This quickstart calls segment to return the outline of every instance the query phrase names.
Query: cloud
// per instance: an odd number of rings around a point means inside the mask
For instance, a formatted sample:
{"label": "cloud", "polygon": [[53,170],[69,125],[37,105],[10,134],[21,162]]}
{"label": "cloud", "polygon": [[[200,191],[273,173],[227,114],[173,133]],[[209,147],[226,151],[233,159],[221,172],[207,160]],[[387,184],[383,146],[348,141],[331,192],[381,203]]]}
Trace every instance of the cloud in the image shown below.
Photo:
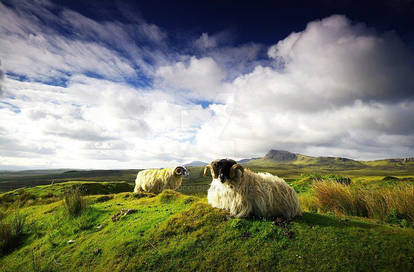
{"label": "cloud", "polygon": [[202,33],[202,35],[194,42],[195,46],[199,48],[200,49],[205,49],[215,47],[217,46],[217,42],[216,38],[209,36],[208,33]]}
{"label": "cloud", "polygon": [[1,65],[0,67],[0,98],[3,94],[3,85],[4,77],[4,73],[1,69]]}
{"label": "cloud", "polygon": [[[259,156],[271,148],[277,148],[317,155],[349,156],[353,158],[367,158],[412,156],[413,151],[410,139],[414,139],[413,82],[410,78],[414,75],[412,53],[394,33],[378,34],[361,24],[352,24],[345,16],[332,16],[322,20],[309,23],[304,31],[291,34],[285,39],[270,47],[268,53],[274,62],[271,66],[257,65],[252,72],[238,76],[226,87],[235,97],[226,104],[219,107],[212,107],[214,118],[204,123],[196,137],[198,146],[205,150],[214,148],[214,153],[224,155],[230,148],[233,157]],[[229,142],[233,143],[233,147],[229,148]]]}
{"label": "cloud", "polygon": [[336,106],[346,105],[356,100],[371,102],[398,101],[413,98],[414,83],[410,78],[414,73],[413,54],[398,37],[395,33],[391,32],[379,35],[362,24],[353,24],[344,16],[335,15],[322,20],[309,23],[304,31],[292,34],[269,49],[268,53],[270,57],[284,64],[283,75],[278,79],[282,82],[286,81],[295,83],[300,89],[291,88],[299,95],[315,96],[329,104]]}
{"label": "cloud", "polygon": [[295,33],[269,47],[256,43],[232,45],[227,35],[202,33],[197,38],[191,37],[182,51],[167,47],[174,35],[140,17],[129,21],[97,21],[51,2],[41,1],[36,4],[30,2],[0,3],[0,35],[7,39],[0,39],[0,57],[4,74],[0,85],[4,93],[0,106],[0,143],[5,155],[0,157],[0,168],[14,167],[133,168],[172,166],[194,160],[208,161],[220,157],[240,158],[262,156],[269,148],[278,148],[313,155],[329,155],[365,159],[388,157],[414,156],[414,147],[413,54],[395,33],[378,33],[362,24],[355,24],[343,16],[333,16],[309,23],[303,31]]}
{"label": "cloud", "polygon": [[185,95],[192,98],[201,99],[206,99],[215,101],[219,98],[217,96],[223,92],[222,84],[226,76],[226,71],[221,68],[213,59],[208,57],[199,59],[195,57],[191,57],[187,63],[183,62],[178,62],[173,65],[160,67],[155,74],[161,79],[160,83],[163,87],[172,88],[185,91]]}

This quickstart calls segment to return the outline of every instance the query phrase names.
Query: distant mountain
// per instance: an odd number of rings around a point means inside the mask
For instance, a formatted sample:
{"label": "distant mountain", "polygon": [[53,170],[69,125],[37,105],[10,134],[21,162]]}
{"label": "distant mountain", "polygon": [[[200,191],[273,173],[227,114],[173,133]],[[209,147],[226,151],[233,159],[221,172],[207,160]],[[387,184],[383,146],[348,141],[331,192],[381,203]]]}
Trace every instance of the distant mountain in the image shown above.
{"label": "distant mountain", "polygon": [[292,153],[287,151],[279,150],[275,150],[271,149],[265,156],[264,159],[266,159],[276,161],[292,161],[297,159],[297,154]]}
{"label": "distant mountain", "polygon": [[185,166],[206,166],[208,163],[201,161],[193,161],[191,162],[184,165]]}
{"label": "distant mountain", "polygon": [[76,169],[72,169],[66,168],[68,169],[44,169],[24,170],[14,170],[10,171],[4,170],[5,171],[0,171],[0,176],[20,176],[37,175],[41,175],[60,174],[68,171],[72,171]]}
{"label": "distant mountain", "polygon": [[245,164],[251,165],[271,167],[278,164],[290,164],[308,166],[313,166],[342,167],[349,168],[362,167],[366,166],[364,163],[350,159],[346,158],[336,157],[314,157],[291,152],[283,150],[273,150],[268,151],[264,157],[250,160]]}
{"label": "distant mountain", "polygon": [[252,160],[261,159],[259,158],[245,158],[247,159],[242,159],[237,161],[237,163],[246,163]]}

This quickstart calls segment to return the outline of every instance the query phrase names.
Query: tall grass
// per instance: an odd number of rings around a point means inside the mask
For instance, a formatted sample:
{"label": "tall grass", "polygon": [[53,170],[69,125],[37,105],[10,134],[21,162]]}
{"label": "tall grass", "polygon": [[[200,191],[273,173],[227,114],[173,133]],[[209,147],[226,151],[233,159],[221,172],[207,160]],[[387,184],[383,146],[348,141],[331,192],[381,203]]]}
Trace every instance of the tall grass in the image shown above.
{"label": "tall grass", "polygon": [[69,216],[76,216],[80,215],[83,211],[85,211],[87,207],[87,203],[86,199],[82,196],[82,193],[80,187],[75,186],[77,187],[72,187],[65,192],[63,201],[65,210]]}
{"label": "tall grass", "polygon": [[0,221],[0,256],[6,253],[19,245],[25,233],[26,223],[26,218],[22,215],[16,211],[15,211],[10,214],[8,218],[2,218]]}
{"label": "tall grass", "polygon": [[315,195],[322,211],[329,211],[338,214],[367,217],[379,219],[385,221],[389,221],[390,217],[394,217],[414,222],[414,186],[410,185],[404,185],[380,188],[372,190],[359,186],[348,186],[337,182],[323,181],[316,181],[312,187]]}

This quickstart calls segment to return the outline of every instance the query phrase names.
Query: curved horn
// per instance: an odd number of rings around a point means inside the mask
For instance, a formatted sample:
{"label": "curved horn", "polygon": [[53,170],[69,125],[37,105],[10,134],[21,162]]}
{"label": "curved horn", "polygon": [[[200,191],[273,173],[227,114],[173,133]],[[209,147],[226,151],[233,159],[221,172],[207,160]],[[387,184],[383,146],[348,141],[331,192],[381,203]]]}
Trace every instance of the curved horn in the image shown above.
{"label": "curved horn", "polygon": [[204,178],[207,174],[207,170],[210,169],[211,173],[213,171],[212,168],[211,164],[207,164],[209,165],[205,166],[203,174]]}
{"label": "curved horn", "polygon": [[174,173],[174,174],[178,175],[182,175],[184,172],[184,168],[181,166],[179,166],[175,168]]}
{"label": "curved horn", "polygon": [[239,170],[241,171],[241,177],[243,177],[244,173],[244,168],[239,164],[235,164],[231,167],[230,172],[230,177],[231,179],[235,177],[238,169]]}

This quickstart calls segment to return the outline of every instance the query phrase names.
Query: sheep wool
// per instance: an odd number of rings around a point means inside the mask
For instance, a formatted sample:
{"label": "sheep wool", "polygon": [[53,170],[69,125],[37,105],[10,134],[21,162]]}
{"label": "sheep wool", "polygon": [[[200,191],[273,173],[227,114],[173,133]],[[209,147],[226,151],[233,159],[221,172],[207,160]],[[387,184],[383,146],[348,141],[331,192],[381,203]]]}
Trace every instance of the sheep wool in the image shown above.
{"label": "sheep wool", "polygon": [[134,192],[148,192],[157,194],[161,192],[165,189],[170,189],[175,190],[181,185],[183,176],[187,170],[183,167],[177,167],[175,168],[153,169],[144,170],[139,172],[136,179],[135,184]]}
{"label": "sheep wool", "polygon": [[250,215],[254,215],[263,217],[282,216],[288,219],[301,215],[301,210],[298,198],[296,193],[283,179],[268,173],[254,173],[247,169],[242,174],[240,171],[236,178],[228,179],[224,183],[214,178],[208,191],[208,203],[213,207],[224,209],[229,211],[232,216],[238,217],[246,217]]}

